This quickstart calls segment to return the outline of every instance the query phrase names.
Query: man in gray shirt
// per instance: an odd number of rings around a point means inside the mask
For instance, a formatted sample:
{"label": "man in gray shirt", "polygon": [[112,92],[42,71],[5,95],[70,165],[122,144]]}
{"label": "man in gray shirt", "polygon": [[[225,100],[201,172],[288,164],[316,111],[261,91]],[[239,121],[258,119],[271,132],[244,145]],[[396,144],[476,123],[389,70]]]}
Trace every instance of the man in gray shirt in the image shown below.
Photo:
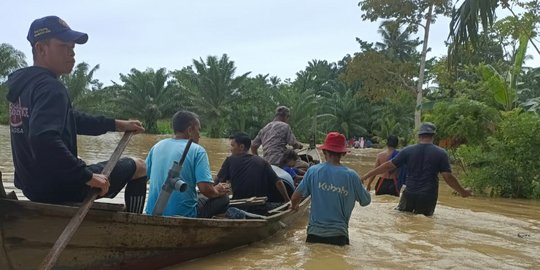
{"label": "man in gray shirt", "polygon": [[290,110],[284,106],[278,106],[276,110],[275,116],[272,122],[268,123],[265,127],[261,129],[253,141],[251,148],[253,155],[258,155],[257,150],[262,144],[263,150],[263,158],[273,165],[278,165],[286,149],[287,144],[291,145],[294,149],[300,149],[304,146],[297,141],[290,127],[287,123],[290,115]]}

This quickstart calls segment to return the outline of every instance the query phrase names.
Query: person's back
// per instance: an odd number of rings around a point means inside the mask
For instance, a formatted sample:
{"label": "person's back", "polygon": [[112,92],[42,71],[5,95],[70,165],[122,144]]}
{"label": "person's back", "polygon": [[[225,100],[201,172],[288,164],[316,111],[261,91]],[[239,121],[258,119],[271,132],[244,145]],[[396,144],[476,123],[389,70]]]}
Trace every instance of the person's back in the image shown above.
{"label": "person's back", "polygon": [[287,148],[287,144],[293,144],[297,141],[294,136],[290,130],[290,126],[286,123],[281,121],[273,121],[268,123],[264,128],[260,130],[254,142],[257,142],[259,139],[263,149],[263,158],[273,165],[278,165],[281,157]]}
{"label": "person's back", "polygon": [[252,142],[246,133],[237,133],[230,136],[231,155],[224,161],[215,181],[219,183],[230,181],[234,199],[240,199],[254,197],[267,197],[268,199],[264,205],[246,206],[240,208],[249,212],[260,214],[267,214],[267,211],[291,200],[284,183],[277,175],[267,161],[258,156],[248,154]]}
{"label": "person's back", "polygon": [[[320,236],[327,237],[339,235],[344,235],[348,238],[348,223],[356,201],[360,202],[362,206],[369,205],[369,195],[362,186],[359,176],[350,168],[343,166],[336,166],[325,162],[311,167],[298,187],[299,192],[310,189],[311,197],[311,209],[308,230],[308,234],[314,234]],[[357,192],[362,189],[362,192]]]}
{"label": "person's back", "polygon": [[[174,134],[174,138],[164,139],[153,146],[148,155],[146,162],[150,184],[146,213],[153,214],[155,207],[163,211],[163,215],[168,216],[178,215],[192,217],[210,218],[217,214],[225,212],[229,202],[228,194],[229,190],[228,186],[220,184],[214,186],[209,164],[208,156],[205,149],[198,144],[200,137],[200,122],[197,114],[187,111],[177,111],[172,118],[172,123]],[[169,171],[174,162],[178,162],[188,144],[189,140],[193,140],[180,171],[180,177],[188,186],[184,192],[172,191],[166,205],[156,206],[162,187],[167,180]],[[197,194],[196,187],[200,189],[201,196]]]}
{"label": "person's back", "polygon": [[292,204],[292,209],[297,209],[302,197],[311,196],[311,207],[306,242],[323,243],[338,245],[345,245],[349,244],[348,230],[348,223],[356,201],[360,202],[360,205],[365,206],[371,202],[370,194],[363,188],[360,178],[356,172],[349,168],[341,165],[340,160],[347,152],[345,138],[343,135],[336,132],[332,132],[327,135],[324,143],[320,148],[324,153],[327,162],[310,167],[291,198]]}
{"label": "person's back", "polygon": [[[197,217],[197,193],[196,188],[197,182],[211,182],[212,177],[208,169],[208,159],[207,154],[203,147],[195,143],[192,143],[183,165],[180,177],[188,186],[184,192],[172,192],[162,215],[169,216],[178,215],[190,217]],[[162,188],[164,182],[167,180],[168,172],[175,161],[178,162],[187,144],[188,139],[179,139],[169,138],[160,141],[150,149],[147,159],[148,176],[151,180],[149,185],[148,202],[146,208],[146,213],[152,213]]]}
{"label": "person's back", "polygon": [[450,171],[448,156],[445,150],[433,144],[416,144],[404,148],[400,153],[393,161],[396,166],[403,164],[407,166],[407,176],[405,185],[408,193],[438,194],[438,174],[441,172]]}
{"label": "person's back", "polygon": [[[398,177],[399,169],[384,172],[377,181],[375,187],[375,195],[388,195],[399,196]],[[396,148],[398,145],[398,137],[391,135],[387,139],[387,148],[383,151],[377,154],[375,165],[377,167],[382,164],[390,160],[396,156],[398,152]],[[375,177],[375,175],[368,180],[367,187],[367,191],[371,190],[371,185]]]}
{"label": "person's back", "polygon": [[242,155],[230,155],[224,162],[222,168],[218,174],[218,178],[223,179],[229,179],[231,183],[231,188],[233,192],[233,199],[240,199],[254,197],[268,197],[268,201],[273,202],[282,202],[283,198],[274,196],[277,193],[272,191],[275,187],[275,182],[277,181],[277,177],[270,164],[260,157],[249,154],[244,154]]}
{"label": "person's back", "polygon": [[258,155],[257,150],[262,144],[263,150],[263,158],[271,164],[274,165],[278,165],[284,152],[286,151],[288,144],[295,148],[299,149],[303,147],[296,139],[288,123],[289,116],[289,109],[284,106],[279,106],[276,110],[275,119],[269,123],[259,131],[257,135],[254,139],[251,146],[251,150],[254,155]]}
{"label": "person's back", "polygon": [[437,203],[438,191],[438,174],[440,173],[448,185],[464,197],[471,196],[471,192],[463,188],[453,174],[452,174],[448,155],[445,150],[433,144],[433,138],[436,133],[436,126],[430,122],[421,123],[418,133],[419,144],[407,147],[400,151],[396,157],[382,164],[364,175],[366,179],[385,172],[406,166],[406,175],[405,188],[400,199],[397,209],[402,211],[429,216],[433,215]]}

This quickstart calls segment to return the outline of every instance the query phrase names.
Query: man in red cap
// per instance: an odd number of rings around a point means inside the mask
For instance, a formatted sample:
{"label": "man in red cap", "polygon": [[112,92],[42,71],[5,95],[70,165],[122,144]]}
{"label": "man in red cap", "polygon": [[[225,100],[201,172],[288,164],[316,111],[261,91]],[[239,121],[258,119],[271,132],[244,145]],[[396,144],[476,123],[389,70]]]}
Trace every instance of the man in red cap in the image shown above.
{"label": "man in red cap", "polygon": [[371,201],[370,195],[362,185],[360,178],[355,171],[341,164],[340,160],[347,152],[345,136],[337,132],[330,132],[327,136],[323,145],[319,148],[323,150],[326,162],[311,167],[306,173],[303,180],[291,197],[292,204],[291,208],[296,210],[302,198],[311,195],[311,209],[306,242],[331,244],[341,246],[349,244],[348,231],[348,225],[350,217],[356,201],[362,206],[367,206]]}

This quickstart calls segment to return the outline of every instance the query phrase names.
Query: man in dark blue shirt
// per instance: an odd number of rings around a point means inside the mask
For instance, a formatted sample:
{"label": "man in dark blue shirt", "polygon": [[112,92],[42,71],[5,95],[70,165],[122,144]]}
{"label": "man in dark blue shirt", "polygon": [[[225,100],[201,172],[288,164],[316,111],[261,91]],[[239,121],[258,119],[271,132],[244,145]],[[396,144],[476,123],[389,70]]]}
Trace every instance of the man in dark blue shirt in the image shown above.
{"label": "man in dark blue shirt", "polygon": [[467,197],[471,195],[470,191],[463,188],[452,173],[448,155],[445,150],[433,144],[433,138],[436,133],[436,128],[434,124],[426,122],[421,125],[418,133],[419,143],[404,148],[395,158],[384,163],[367,173],[362,179],[368,179],[373,176],[398,168],[403,165],[407,166],[406,188],[402,195],[398,210],[431,216],[434,212],[436,206],[438,195],[438,174],[440,173],[449,186],[459,193],[463,197]]}
{"label": "man in dark blue shirt", "polygon": [[135,120],[119,120],[103,117],[95,117],[76,111],[71,105],[71,101],[66,88],[59,79],[61,75],[70,73],[75,63],[74,44],[85,44],[89,35],[71,29],[66,22],[56,16],[48,16],[36,20],[31,24],[27,38],[32,48],[34,66],[20,69],[9,75],[7,84],[9,89],[7,98],[10,103],[10,124],[12,152],[15,169],[15,186],[23,191],[24,195],[33,201],[48,203],[82,202],[92,186],[101,189],[100,196],[113,198],[126,185],[126,206],[128,211],[141,213],[146,195],[146,168],[143,160],[136,158],[124,158],[120,160],[108,178],[101,173],[105,162],[89,165],[77,157],[77,135],[99,135],[111,131],[131,131],[138,133],[145,131],[140,122]]}

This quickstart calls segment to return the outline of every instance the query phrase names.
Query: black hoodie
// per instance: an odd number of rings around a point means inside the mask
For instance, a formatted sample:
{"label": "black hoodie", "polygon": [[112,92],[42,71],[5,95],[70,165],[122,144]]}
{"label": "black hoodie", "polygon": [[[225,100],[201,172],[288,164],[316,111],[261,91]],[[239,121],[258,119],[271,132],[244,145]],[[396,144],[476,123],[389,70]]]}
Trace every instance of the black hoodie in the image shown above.
{"label": "black hoodie", "polygon": [[21,189],[30,200],[53,203],[57,202],[78,201],[83,200],[87,187],[85,183],[91,179],[92,173],[83,161],[77,157],[77,134],[88,135],[98,135],[115,130],[114,119],[102,117],[95,117],[78,112],[73,109],[66,89],[54,73],[44,68],[34,66],[17,70],[9,76],[7,83],[9,90],[8,94],[12,153],[15,167],[15,186]]}

